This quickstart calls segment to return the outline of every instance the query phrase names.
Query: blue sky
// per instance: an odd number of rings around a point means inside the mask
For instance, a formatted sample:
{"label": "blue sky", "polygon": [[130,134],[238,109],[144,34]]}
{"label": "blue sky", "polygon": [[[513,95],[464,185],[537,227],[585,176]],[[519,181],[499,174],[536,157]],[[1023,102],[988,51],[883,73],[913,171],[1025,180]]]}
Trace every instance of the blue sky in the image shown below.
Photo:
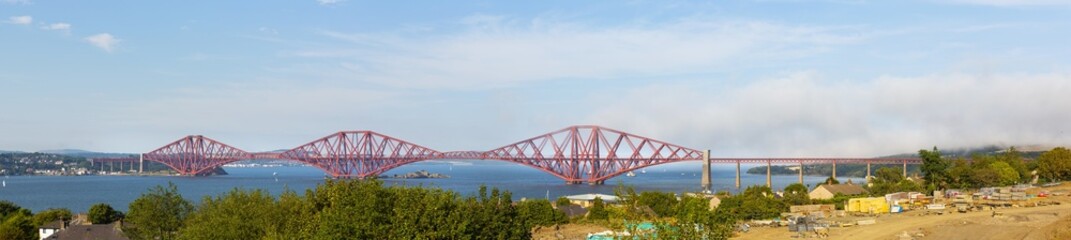
{"label": "blue sky", "polygon": [[401,1],[74,1],[0,0],[0,149],[28,151],[67,148],[114,152],[146,152],[187,134],[202,134],[250,151],[290,148],[339,130],[374,130],[440,150],[486,150],[574,124],[597,124],[700,149],[712,149],[715,156],[871,156],[907,152],[934,146],[953,148],[994,144],[1017,145],[1068,145],[1071,102],[1071,1],[1051,0],[808,1],[798,0],[726,1]]}

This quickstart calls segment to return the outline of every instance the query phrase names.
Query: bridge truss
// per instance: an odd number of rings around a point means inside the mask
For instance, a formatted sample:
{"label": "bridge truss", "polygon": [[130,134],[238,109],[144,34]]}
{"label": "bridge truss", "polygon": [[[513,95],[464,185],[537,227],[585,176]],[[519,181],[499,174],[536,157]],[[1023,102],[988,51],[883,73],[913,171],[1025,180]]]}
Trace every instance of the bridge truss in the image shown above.
{"label": "bridge truss", "polygon": [[[439,159],[499,160],[525,165],[541,170],[572,184],[580,183],[601,184],[608,179],[641,168],[674,162],[704,160],[704,152],[654,139],[604,127],[589,125],[579,125],[565,128],[487,151],[464,151],[442,152],[373,131],[345,131],[332,134],[283,152],[270,152],[250,153],[200,135],[187,136],[140,156],[145,160],[163,163],[182,175],[203,175],[218,167],[235,161],[259,159],[280,159],[298,161],[317,167],[336,178],[363,178],[374,177],[394,168],[416,162]],[[868,163],[920,164],[921,160],[915,159],[856,158],[709,158],[713,163],[729,163],[804,164]],[[132,159],[115,161],[132,161]]]}

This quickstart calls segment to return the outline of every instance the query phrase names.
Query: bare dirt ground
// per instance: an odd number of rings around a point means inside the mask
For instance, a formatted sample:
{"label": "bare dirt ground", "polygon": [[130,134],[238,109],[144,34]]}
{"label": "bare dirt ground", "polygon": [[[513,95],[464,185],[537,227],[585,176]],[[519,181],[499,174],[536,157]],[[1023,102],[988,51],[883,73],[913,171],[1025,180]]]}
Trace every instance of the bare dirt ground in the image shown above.
{"label": "bare dirt ground", "polygon": [[[938,215],[921,215],[918,211],[901,214],[880,216],[876,218],[877,224],[839,228],[835,226],[829,230],[830,239],[995,239],[1071,239],[1071,196],[1058,196],[1046,200],[1063,202],[1059,205],[1047,206],[997,209],[1003,216],[993,216],[992,211],[987,211]],[[735,239],[793,239],[796,233],[791,233],[784,227],[775,228],[763,227],[755,227],[750,232],[741,234]],[[1071,183],[1045,190],[1071,190]]]}
{"label": "bare dirt ground", "polygon": [[588,233],[605,231],[610,229],[604,227],[592,224],[564,224],[556,226],[537,228],[533,229],[532,234],[532,239],[539,240],[556,240],[560,239],[565,240],[586,239]]}

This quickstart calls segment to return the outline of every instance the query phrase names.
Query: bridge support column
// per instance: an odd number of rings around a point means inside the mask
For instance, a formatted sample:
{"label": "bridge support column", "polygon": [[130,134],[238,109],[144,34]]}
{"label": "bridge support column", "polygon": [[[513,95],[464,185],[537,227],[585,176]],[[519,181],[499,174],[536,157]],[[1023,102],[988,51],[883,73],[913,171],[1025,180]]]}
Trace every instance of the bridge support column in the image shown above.
{"label": "bridge support column", "polygon": [[711,163],[710,156],[710,149],[704,151],[703,160],[703,165],[701,183],[701,187],[705,193],[711,193],[711,172],[710,167]]}
{"label": "bridge support column", "polygon": [[800,161],[798,167],[799,165],[798,180],[800,184],[804,184],[803,178],[804,172],[803,174],[804,169],[803,167],[803,163],[804,162]]}
{"label": "bridge support column", "polygon": [[867,160],[866,176],[865,180],[869,183],[871,176],[871,161]]}
{"label": "bridge support column", "polygon": [[591,185],[604,185],[604,181],[589,181],[588,184]]}
{"label": "bridge support column", "polygon": [[766,186],[772,188],[771,171],[771,160],[767,160],[767,167],[766,182]]}
{"label": "bridge support column", "polygon": [[836,180],[837,176],[837,170],[836,172],[837,166],[836,160],[833,160],[832,163],[832,173],[831,175],[832,179]]}
{"label": "bridge support column", "polygon": [[144,156],[144,155],[145,154],[139,154],[139,168],[138,173],[140,176],[143,172]]}
{"label": "bridge support column", "polygon": [[903,160],[903,176],[906,178],[908,176],[907,173],[907,164],[906,160]]}
{"label": "bridge support column", "polygon": [[741,184],[740,171],[741,164],[739,160],[737,160],[736,163],[736,167],[735,186],[738,190],[739,189],[741,188]]}

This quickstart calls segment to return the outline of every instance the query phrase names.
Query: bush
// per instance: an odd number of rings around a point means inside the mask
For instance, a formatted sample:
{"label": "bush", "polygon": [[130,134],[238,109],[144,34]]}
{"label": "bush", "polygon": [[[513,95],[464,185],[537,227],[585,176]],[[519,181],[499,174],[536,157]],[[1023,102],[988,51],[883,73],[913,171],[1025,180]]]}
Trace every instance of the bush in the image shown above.
{"label": "bush", "polygon": [[121,213],[115,210],[109,205],[105,203],[98,203],[91,206],[88,213],[88,218],[91,223],[96,224],[109,224],[118,220],[121,218]]}

